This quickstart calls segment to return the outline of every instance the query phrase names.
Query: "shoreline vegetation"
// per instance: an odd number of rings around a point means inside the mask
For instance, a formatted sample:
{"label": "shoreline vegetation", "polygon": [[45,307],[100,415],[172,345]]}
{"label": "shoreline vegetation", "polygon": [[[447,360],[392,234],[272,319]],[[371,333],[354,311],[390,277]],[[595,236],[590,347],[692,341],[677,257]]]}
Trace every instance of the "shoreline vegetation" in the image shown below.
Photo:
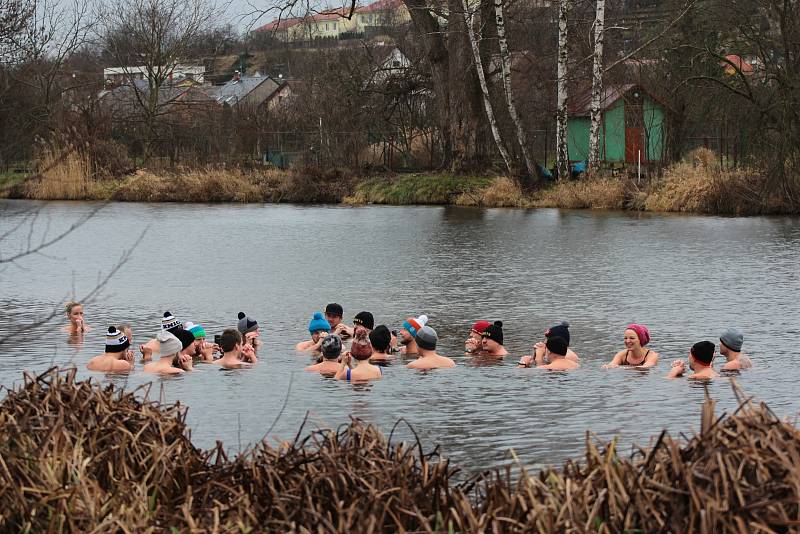
{"label": "shoreline vegetation", "polygon": [[546,208],[647,211],[731,215],[799,214],[800,208],[788,198],[764,194],[767,178],[761,173],[745,169],[727,169],[722,167],[713,152],[699,148],[686,160],[666,168],[661,175],[640,184],[625,176],[600,175],[549,184],[527,192],[513,179],[500,175],[457,175],[449,173],[426,173],[359,175],[347,169],[335,168],[323,170],[310,167],[290,170],[255,168],[248,169],[216,167],[194,169],[182,168],[166,171],[138,170],[113,176],[103,168],[95,169],[90,160],[79,151],[69,151],[61,158],[49,152],[37,166],[43,170],[31,175],[4,175],[0,177],[0,197],[39,200],[109,200],[113,201],[214,203],[218,202],[319,203],[410,205],[450,205],[480,207]]}
{"label": "shoreline vegetation", "polygon": [[75,370],[61,371],[55,368],[37,376],[28,375],[0,402],[0,531],[99,531],[246,532],[250,531],[343,532],[649,532],[788,531],[800,525],[800,432],[794,424],[779,419],[766,405],[753,403],[732,383],[740,405],[733,415],[714,415],[715,402],[707,397],[702,408],[700,434],[675,440],[665,430],[645,448],[634,447],[632,455],[620,455],[615,440],[601,446],[587,435],[585,458],[536,473],[501,468],[458,482],[458,469],[440,456],[438,446],[426,452],[420,443],[396,443],[375,428],[355,419],[335,430],[300,430],[294,440],[274,446],[264,441],[237,456],[229,457],[220,443],[206,452],[193,445],[185,422],[186,410],[179,405],[163,406],[147,398],[148,388],[131,392],[76,379]]}

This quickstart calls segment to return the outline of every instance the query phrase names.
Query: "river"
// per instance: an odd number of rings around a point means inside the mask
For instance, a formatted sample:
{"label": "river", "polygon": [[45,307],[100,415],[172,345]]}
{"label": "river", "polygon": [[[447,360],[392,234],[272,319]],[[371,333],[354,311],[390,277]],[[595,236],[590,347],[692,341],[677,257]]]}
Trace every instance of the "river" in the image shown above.
{"label": "river", "polygon": [[[619,435],[622,452],[667,428],[675,435],[699,428],[703,386],[664,378],[673,358],[684,357],[694,341],[714,340],[730,325],[745,331],[745,349],[756,365],[737,379],[746,393],[766,402],[781,416],[794,416],[800,408],[795,388],[800,376],[795,353],[800,336],[800,218],[739,218],[581,211],[481,209],[445,207],[352,207],[332,206],[108,204],[68,236],[40,253],[0,267],[0,338],[13,334],[0,356],[0,384],[8,387],[20,381],[23,371],[42,371],[53,365],[77,365],[80,375],[132,388],[154,381],[151,396],[186,404],[193,441],[203,448],[222,440],[233,453],[261,440],[271,426],[270,441],[293,438],[307,414],[309,428],[334,427],[358,416],[388,432],[400,417],[408,421],[426,444],[441,443],[443,453],[468,473],[513,462],[512,450],[526,466],[557,465],[582,453],[587,429],[605,441]],[[440,337],[440,352],[456,359],[457,368],[426,373],[410,371],[398,362],[385,369],[383,380],[360,387],[301,371],[311,360],[293,350],[294,343],[306,338],[310,315],[330,302],[343,304],[346,323],[360,310],[371,310],[378,323],[398,328],[406,316],[426,313]],[[264,344],[255,369],[230,372],[206,365],[177,378],[162,379],[142,374],[140,363],[130,377],[108,377],[85,370],[87,359],[102,352],[104,327],[119,322],[132,323],[137,345],[157,333],[162,311],[171,310],[179,319],[202,323],[210,337],[235,324],[239,310],[259,320]],[[91,203],[1,201],[0,236],[22,225],[0,242],[3,258],[60,231],[95,209]],[[143,239],[86,311],[86,323],[94,327],[81,346],[70,345],[59,328],[66,320],[23,334],[12,333],[63,304],[70,295],[88,293],[144,231]],[[582,358],[582,368],[565,375],[514,366],[546,328],[568,319],[574,349]],[[633,320],[648,325],[662,362],[650,372],[600,369],[620,347],[625,325]],[[495,365],[463,355],[463,343],[473,320],[503,320],[509,358]],[[723,411],[737,406],[728,378],[713,380],[708,389]],[[411,435],[404,427],[397,434],[406,440]]]}

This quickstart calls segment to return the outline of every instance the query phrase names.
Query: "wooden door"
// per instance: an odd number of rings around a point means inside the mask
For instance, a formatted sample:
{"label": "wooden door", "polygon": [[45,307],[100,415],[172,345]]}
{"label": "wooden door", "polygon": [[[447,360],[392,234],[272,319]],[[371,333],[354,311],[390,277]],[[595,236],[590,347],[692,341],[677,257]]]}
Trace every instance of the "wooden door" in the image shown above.
{"label": "wooden door", "polygon": [[644,163],[647,159],[647,154],[645,142],[644,127],[643,100],[641,91],[637,90],[632,90],[625,97],[625,160],[627,164],[636,164],[639,160],[639,155],[641,152],[641,161]]}

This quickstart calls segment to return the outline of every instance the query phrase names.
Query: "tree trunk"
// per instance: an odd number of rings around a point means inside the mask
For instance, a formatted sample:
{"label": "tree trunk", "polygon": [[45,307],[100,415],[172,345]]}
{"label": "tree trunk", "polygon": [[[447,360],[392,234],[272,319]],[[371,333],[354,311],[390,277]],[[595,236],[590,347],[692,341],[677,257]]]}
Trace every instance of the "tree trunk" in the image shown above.
{"label": "tree trunk", "polygon": [[474,18],[474,14],[470,11],[466,0],[461,0],[464,12],[465,24],[470,44],[472,49],[474,61],[483,98],[484,106],[487,118],[489,122],[496,146],[500,152],[509,173],[513,173],[510,157],[503,143],[500,131],[494,113],[489,93],[479,48],[473,26]]}
{"label": "tree trunk", "polygon": [[590,171],[598,170],[600,163],[600,133],[602,117],[601,103],[603,90],[603,46],[604,34],[605,0],[596,0],[595,34],[593,60],[593,73],[590,118],[589,158],[588,167]]}
{"label": "tree trunk", "polygon": [[559,5],[558,30],[557,94],[557,125],[556,129],[557,151],[557,176],[558,180],[568,179],[570,174],[569,164],[567,128],[568,113],[567,106],[567,71],[568,53],[567,46],[568,42],[567,25],[567,19],[570,7],[569,0],[560,0]]}
{"label": "tree trunk", "polygon": [[494,0],[496,29],[497,33],[501,60],[502,77],[509,114],[516,128],[517,140],[522,152],[528,174],[531,177],[537,177],[535,163],[528,149],[528,142],[526,134],[517,111],[514,99],[511,80],[511,60],[506,37],[503,8],[503,0]]}

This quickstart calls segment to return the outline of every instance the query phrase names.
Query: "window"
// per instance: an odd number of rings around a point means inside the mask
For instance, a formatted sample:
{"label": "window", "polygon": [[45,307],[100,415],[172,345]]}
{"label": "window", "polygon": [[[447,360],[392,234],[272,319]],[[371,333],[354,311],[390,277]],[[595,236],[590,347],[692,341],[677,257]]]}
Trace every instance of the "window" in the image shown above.
{"label": "window", "polygon": [[326,23],[325,26],[325,31],[328,31],[328,23]]}
{"label": "window", "polygon": [[334,23],[333,26],[333,30],[336,31],[337,29],[337,23]]}

